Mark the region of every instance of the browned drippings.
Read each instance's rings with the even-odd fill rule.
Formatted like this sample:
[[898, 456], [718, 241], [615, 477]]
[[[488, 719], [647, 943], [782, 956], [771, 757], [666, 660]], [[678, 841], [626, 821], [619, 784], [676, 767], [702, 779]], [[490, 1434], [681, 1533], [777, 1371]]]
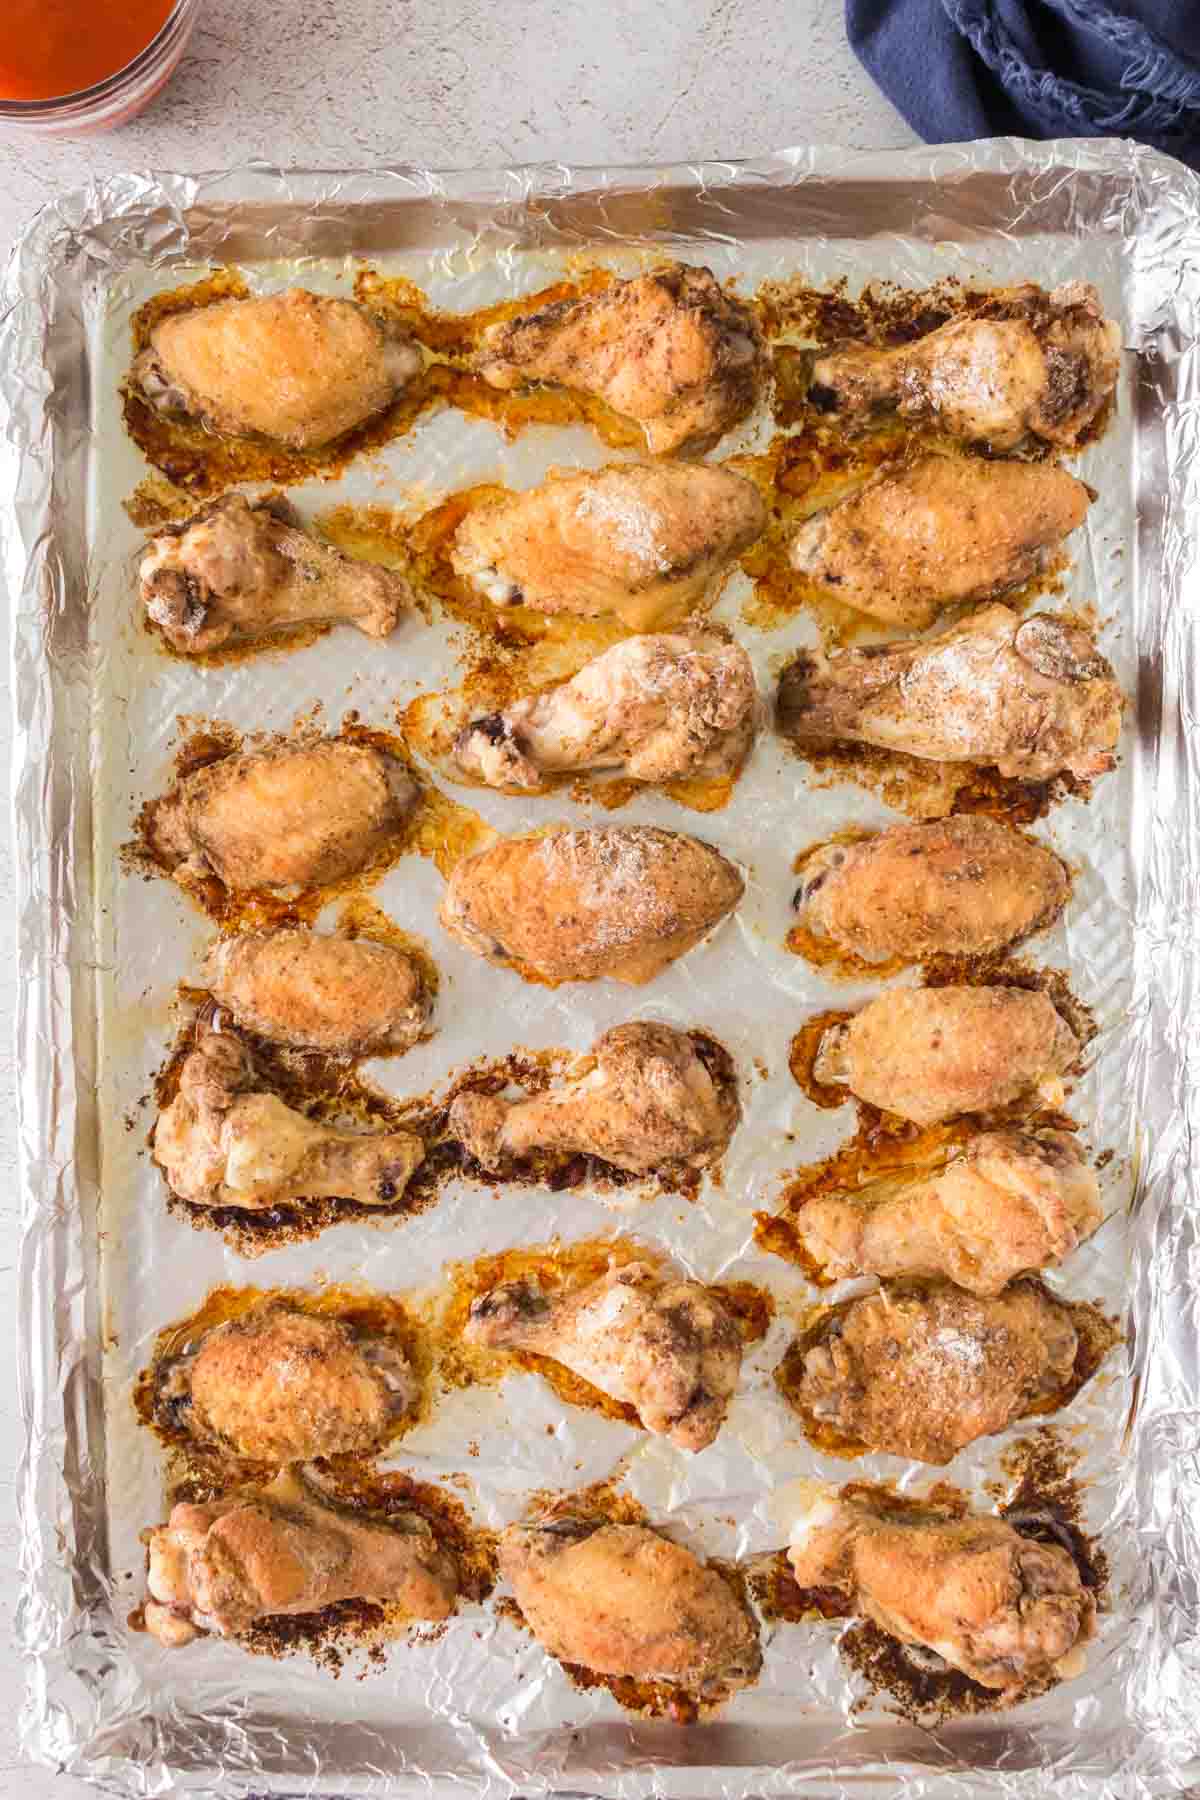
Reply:
[[796, 1582], [786, 1550], [756, 1556], [746, 1567], [745, 1574], [749, 1592], [765, 1620], [803, 1625], [819, 1620], [840, 1620], [851, 1616], [850, 1601], [841, 1590], [831, 1587], [801, 1588]]
[[986, 300], [987, 290], [968, 289], [957, 277], [947, 277], [924, 289], [909, 289], [889, 281], [870, 282], [852, 299], [847, 278], [839, 278], [824, 287], [813, 287], [800, 276], [766, 281], [758, 288], [754, 302], [761, 329], [768, 338], [800, 338], [826, 348], [845, 342], [890, 347], [916, 340]]
[[847, 1103], [852, 1097], [844, 1086], [823, 1083], [816, 1078], [815, 1067], [827, 1032], [848, 1022], [855, 1015], [850, 1011], [830, 1009], [813, 1014], [792, 1038], [789, 1047], [789, 1069], [796, 1084], [812, 1103], [823, 1110], [833, 1110]]

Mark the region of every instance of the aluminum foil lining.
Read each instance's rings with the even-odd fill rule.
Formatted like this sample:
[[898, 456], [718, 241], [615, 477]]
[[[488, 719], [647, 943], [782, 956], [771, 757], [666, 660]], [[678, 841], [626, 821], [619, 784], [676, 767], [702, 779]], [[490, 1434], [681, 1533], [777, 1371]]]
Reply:
[[[120, 1793], [406, 1795], [447, 1781], [483, 1794], [843, 1796], [903, 1783], [910, 1796], [1179, 1793], [1196, 1776], [1200, 1729], [1200, 1403], [1195, 1080], [1200, 842], [1195, 741], [1200, 600], [1200, 181], [1177, 163], [1126, 143], [995, 143], [876, 154], [797, 148], [760, 161], [638, 170], [543, 167], [484, 173], [284, 173], [261, 166], [200, 178], [123, 175], [64, 198], [37, 216], [16, 245], [0, 298], [0, 533], [13, 615], [19, 954], [19, 1131], [25, 1220], [18, 1364], [30, 1446], [21, 1472], [27, 1751]], [[171, 998], [212, 931], [171, 885], [123, 876], [116, 856], [139, 802], [166, 782], [178, 713], [222, 716], [244, 729], [285, 729], [315, 702], [388, 725], [398, 698], [456, 680], [450, 631], [412, 623], [381, 647], [345, 630], [293, 655], [204, 670], [162, 657], [137, 625], [129, 560], [139, 538], [120, 505], [145, 470], [123, 430], [116, 396], [136, 305], [217, 261], [241, 264], [254, 287], [342, 287], [354, 259], [413, 277], [439, 305], [461, 310], [540, 287], [580, 252], [625, 271], [667, 251], [753, 288], [766, 278], [1014, 281], [1092, 280], [1122, 328], [1125, 353], [1117, 419], [1077, 468], [1100, 491], [1057, 606], [1092, 601], [1131, 706], [1120, 764], [1087, 805], [1062, 802], [1037, 829], [1081, 870], [1067, 920], [1036, 944], [1036, 959], [1063, 968], [1101, 1026], [1072, 1108], [1105, 1168], [1108, 1222], [1053, 1283], [1121, 1313], [1128, 1341], [1061, 1417], [1113, 1575], [1086, 1675], [1018, 1708], [919, 1730], [847, 1671], [834, 1625], [767, 1627], [764, 1676], [713, 1719], [687, 1729], [623, 1715], [607, 1693], [579, 1693], [532, 1641], [486, 1607], [465, 1609], [434, 1643], [399, 1644], [364, 1681], [210, 1641], [173, 1656], [126, 1627], [143, 1581], [138, 1530], [162, 1516], [161, 1450], [134, 1422], [128, 1390], [159, 1326], [190, 1311], [217, 1281], [300, 1284], [327, 1277], [399, 1292], [431, 1287], [448, 1257], [612, 1231], [614, 1216], [595, 1196], [522, 1190], [496, 1203], [465, 1183], [414, 1221], [339, 1228], [251, 1263], [166, 1212], [137, 1107], [164, 1052]], [[748, 867], [747, 901], [723, 932], [644, 991], [527, 988], [448, 943], [432, 920], [441, 885], [432, 865], [406, 858], [374, 892], [381, 907], [432, 943], [444, 976], [437, 1036], [404, 1059], [369, 1071], [397, 1091], [422, 1092], [465, 1061], [519, 1044], [583, 1049], [606, 1024], [641, 1015], [711, 1028], [737, 1058], [748, 1108], [719, 1191], [642, 1203], [616, 1221], [705, 1279], [749, 1278], [771, 1287], [784, 1311], [810, 1295], [799, 1272], [754, 1248], [753, 1211], [774, 1205], [786, 1170], [824, 1155], [850, 1130], [850, 1111], [818, 1115], [788, 1077], [785, 1047], [801, 1016], [846, 994], [783, 950], [794, 853], [833, 825], [887, 820], [886, 809], [859, 787], [821, 788], [773, 736], [765, 735], [729, 809], [701, 819], [649, 794], [619, 815], [705, 835]], [[466, 1474], [474, 1517], [495, 1527], [518, 1515], [529, 1489], [581, 1485], [615, 1466], [658, 1524], [705, 1553], [745, 1556], [784, 1543], [795, 1478], [851, 1472], [805, 1445], [770, 1380], [789, 1333], [785, 1316], [752, 1357], [725, 1431], [693, 1460], [610, 1420], [564, 1408], [533, 1375], [448, 1401], [393, 1457], [428, 1480]], [[442, 412], [330, 487], [294, 491], [301, 512], [365, 498], [421, 508], [470, 480], [531, 484], [556, 462], [596, 466], [611, 455], [583, 430], [532, 429], [508, 445], [488, 423]], [[784, 654], [813, 638], [810, 618], [767, 634], [744, 626], [737, 580], [720, 602], [768, 688]], [[461, 795], [504, 831], [590, 814], [559, 795], [531, 800]], [[1005, 1438], [965, 1451], [946, 1473], [985, 1504]], [[857, 1467], [922, 1491], [932, 1471], [875, 1456]], [[719, 453], [765, 442], [767, 421], [753, 418]]]

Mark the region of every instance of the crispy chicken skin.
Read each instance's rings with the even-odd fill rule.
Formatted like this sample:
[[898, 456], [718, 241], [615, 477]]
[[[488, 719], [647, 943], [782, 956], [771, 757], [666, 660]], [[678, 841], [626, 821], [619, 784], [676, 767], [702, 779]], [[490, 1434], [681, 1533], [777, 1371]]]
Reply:
[[986, 1299], [965, 1293], [948, 1283], [865, 1295], [833, 1310], [805, 1355], [795, 1397], [803, 1414], [867, 1448], [934, 1464], [947, 1464], [966, 1444], [1000, 1431], [1041, 1403], [1061, 1398], [1073, 1373], [1078, 1338], [1069, 1309], [1032, 1282], [1018, 1282], [1001, 1294]]
[[294, 288], [273, 296], [229, 300], [164, 317], [153, 329], [148, 347], [133, 362], [132, 380], [150, 402], [164, 411], [191, 415], [222, 435], [263, 436], [298, 450], [313, 450], [332, 442], [387, 407], [423, 366], [420, 351], [410, 338], [382, 324], [355, 303]]
[[455, 759], [463, 773], [492, 787], [521, 792], [544, 791], [546, 775], [583, 770], [615, 771], [631, 779], [651, 783], [687, 776], [719, 777], [737, 771], [750, 751], [759, 722], [759, 701], [752, 665], [742, 647], [713, 633], [637, 636], [611, 647], [569, 680], [518, 701], [504, 711], [473, 720], [456, 739]]
[[500, 1535], [500, 1572], [510, 1583], [528, 1627], [551, 1655], [599, 1673], [669, 1681], [694, 1689], [752, 1679], [762, 1663], [754, 1622], [727, 1582], [688, 1551], [643, 1525], [605, 1524], [563, 1516], [531, 1524], [513, 1524]]
[[596, 1041], [586, 1073], [534, 1097], [514, 1102], [490, 1095], [463, 1092], [452, 1102], [447, 1129], [486, 1170], [536, 1150], [590, 1154], [628, 1172], [643, 1175], [675, 1164], [698, 1169], [713, 1163], [726, 1149], [741, 1115], [733, 1072], [714, 1066], [704, 1039], [659, 1023], [634, 1022], [609, 1029]]
[[440, 1621], [452, 1613], [459, 1579], [453, 1557], [440, 1547], [429, 1524], [416, 1513], [396, 1516], [387, 1525], [367, 1523], [322, 1503], [296, 1473], [284, 1470], [266, 1487], [205, 1504], [179, 1503], [172, 1510], [169, 1521], [143, 1534], [148, 1550], [148, 1599], [144, 1609], [146, 1630], [167, 1648], [180, 1648], [206, 1632], [236, 1637], [264, 1617], [313, 1613], [344, 1599], [397, 1603], [413, 1619]]
[[550, 982], [595, 980], [606, 976], [636, 986], [649, 981], [703, 938], [741, 899], [745, 884], [736, 868], [711, 846], [695, 838], [650, 827], [559, 828], [544, 835], [505, 839], [459, 862], [448, 883], [439, 916], [449, 934], [485, 959]]
[[814, 1069], [819, 1082], [844, 1083], [858, 1098], [924, 1127], [963, 1113], [986, 1112], [1014, 1104], [1062, 1103], [1062, 1077], [1078, 1058], [1080, 1044], [1045, 992], [1002, 986], [948, 986], [939, 988], [895, 989], [879, 995], [844, 1025], [832, 1026], [823, 1038]]
[[562, 1298], [547, 1299], [535, 1282], [515, 1281], [498, 1286], [474, 1301], [464, 1335], [469, 1342], [491, 1348], [527, 1350], [555, 1359], [611, 1397], [634, 1406], [645, 1429], [695, 1453], [715, 1440], [740, 1374], [743, 1341], [736, 1321], [713, 1291], [696, 1282], [661, 1276], [645, 1263], [611, 1267], [605, 1276]]
[[853, 843], [825, 845], [804, 863], [795, 905], [802, 923], [813, 935], [869, 962], [898, 957], [913, 961], [936, 954], [977, 955], [1005, 948], [1046, 927], [1061, 913], [1070, 892], [1069, 874], [1059, 856], [1015, 830], [984, 815], [957, 815], [926, 823], [898, 825]]
[[341, 1455], [365, 1456], [379, 1451], [417, 1394], [417, 1381], [400, 1345], [385, 1337], [361, 1333], [335, 1318], [310, 1314], [280, 1301], [271, 1301], [209, 1330], [199, 1343], [164, 1370], [161, 1393], [175, 1418], [199, 1444], [212, 1444], [254, 1461], [283, 1464]]
[[1112, 769], [1124, 702], [1112, 671], [1086, 629], [1046, 615], [1020, 616], [995, 603], [931, 638], [843, 651], [826, 657], [803, 656], [783, 672], [778, 697], [778, 728], [800, 748], [825, 748], [840, 742], [864, 743], [930, 760], [995, 765], [1003, 776], [1036, 781], [1065, 771], [1085, 780]]
[[750, 308], [723, 289], [708, 269], [675, 264], [653, 273], [615, 282], [594, 296], [560, 302], [488, 328], [476, 365], [486, 381], [497, 388], [514, 389], [532, 382], [548, 382], [598, 396], [617, 412], [641, 424], [651, 454], [698, 454], [711, 447], [753, 407], [764, 362], [762, 342]]
[[414, 599], [405, 576], [379, 565], [347, 557], [302, 529], [292, 509], [278, 497], [252, 504], [242, 493], [226, 494], [181, 523], [167, 525], [150, 538], [139, 568], [141, 595], [148, 615], [175, 650], [197, 655], [283, 627], [344, 621], [373, 637], [387, 636]]
[[455, 569], [496, 606], [521, 604], [543, 612], [596, 616], [613, 613], [632, 629], [643, 630], [681, 618], [700, 602], [738, 554], [762, 533], [767, 515], [756, 485], [737, 474], [707, 465], [624, 463], [593, 472], [555, 471], [539, 487], [489, 504], [469, 514], [458, 528], [450, 558]]
[[915, 342], [888, 351], [855, 346], [816, 358], [809, 398], [819, 408], [856, 420], [892, 408], [913, 422], [931, 424], [949, 436], [1002, 450], [1014, 448], [1031, 438], [1067, 449], [1077, 444], [1115, 392], [1121, 338], [1116, 324], [1104, 317], [1094, 288], [1073, 282], [1047, 293], [1032, 284], [992, 294], [985, 305], [990, 317], [969, 316], [949, 322]]
[[806, 520], [791, 541], [788, 560], [817, 588], [843, 604], [891, 624], [912, 629], [926, 629], [944, 606], [993, 597], [1033, 576], [1084, 519], [1091, 497], [1088, 487], [1055, 464], [926, 455], [896, 468], [885, 468], [850, 496]]
[[887, 1507], [886, 1499], [849, 1494], [815, 1484], [793, 1528], [788, 1556], [800, 1587], [833, 1587], [848, 1595], [855, 1609], [901, 1642], [926, 1646], [973, 1680], [1013, 1699], [1032, 1684], [1075, 1675], [1082, 1667], [1081, 1647], [1094, 1633], [1095, 1601], [1066, 1550], [1024, 1538], [1005, 1520], [983, 1514], [952, 1519], [932, 1508], [927, 1512]]
[[275, 1042], [295, 1048], [358, 1056], [407, 1050], [421, 1037], [429, 1017], [430, 999], [420, 965], [400, 948], [365, 938], [315, 933], [295, 926], [222, 938], [209, 949], [204, 964], [204, 983], [237, 1026]]
[[399, 1198], [425, 1153], [421, 1140], [404, 1131], [367, 1134], [344, 1132], [313, 1122], [261, 1087], [248, 1051], [234, 1034], [202, 1027], [181, 1071], [178, 1093], [157, 1120], [152, 1151], [174, 1194], [195, 1205], [256, 1211], [309, 1199], [340, 1198], [366, 1205], [386, 1205]]
[[375, 747], [328, 739], [309, 745], [284, 745], [222, 758], [186, 775], [154, 806], [148, 828], [149, 846], [175, 873], [216, 876], [229, 890], [286, 890], [330, 884], [359, 872], [396, 841], [417, 799], [417, 786], [401, 762]]
[[856, 1190], [817, 1197], [799, 1210], [794, 1223], [805, 1254], [830, 1279], [872, 1274], [884, 1277], [944, 1276], [980, 1297], [999, 1294], [1013, 1277], [1059, 1264], [1100, 1225], [1103, 1216], [1097, 1179], [1070, 1133], [1005, 1130], [978, 1134], [941, 1171], [888, 1178]]

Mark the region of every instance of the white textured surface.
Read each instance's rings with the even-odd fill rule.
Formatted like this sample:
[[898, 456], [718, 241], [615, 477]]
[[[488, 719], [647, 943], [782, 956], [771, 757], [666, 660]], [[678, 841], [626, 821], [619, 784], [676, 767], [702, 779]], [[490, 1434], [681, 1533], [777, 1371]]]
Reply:
[[[648, 12], [641, 0], [613, 0], [592, 9], [555, 0], [525, 0], [516, 7], [465, 0], [278, 0], [265, 11], [246, 0], [209, 0], [186, 61], [170, 89], [141, 120], [103, 139], [45, 142], [0, 132], [0, 242], [4, 247], [36, 208], [64, 189], [128, 166], [196, 170], [261, 158], [290, 165], [363, 167], [392, 161], [449, 167], [555, 159], [574, 163], [667, 161], [697, 156], [742, 156], [808, 140], [874, 148], [915, 141], [905, 125], [859, 69], [844, 42], [841, 6], [834, 0], [670, 0]], [[22, 1800], [80, 1800], [94, 1790], [71, 1778], [18, 1765], [14, 1715], [22, 1681], [11, 1639], [18, 1551], [12, 1484], [21, 1431], [11, 1382], [0, 1390], [0, 1693], [0, 1794]], [[17, 976], [11, 954], [12, 873], [6, 814], [0, 833], [0, 1077], [11, 1093], [11, 1016]], [[16, 1216], [11, 1104], [0, 1104], [0, 1316], [14, 1312]], [[7, 793], [9, 712], [6, 668], [0, 671], [0, 761]]]

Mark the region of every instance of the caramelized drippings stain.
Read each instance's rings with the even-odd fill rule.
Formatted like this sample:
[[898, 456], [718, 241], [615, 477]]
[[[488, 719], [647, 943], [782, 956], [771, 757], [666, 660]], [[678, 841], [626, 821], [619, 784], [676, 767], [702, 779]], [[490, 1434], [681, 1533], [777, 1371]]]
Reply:
[[840, 1620], [851, 1616], [848, 1597], [838, 1589], [826, 1587], [801, 1588], [796, 1581], [786, 1551], [782, 1549], [753, 1558], [746, 1567], [746, 1577], [749, 1593], [766, 1621], [798, 1624], [807, 1624], [819, 1620]]
[[847, 1088], [819, 1082], [814, 1072], [823, 1039], [828, 1031], [850, 1021], [854, 1012], [834, 1009], [821, 1011], [811, 1016], [793, 1037], [789, 1046], [789, 1069], [796, 1084], [812, 1103], [823, 1110], [833, 1110], [846, 1104], [852, 1098]]

